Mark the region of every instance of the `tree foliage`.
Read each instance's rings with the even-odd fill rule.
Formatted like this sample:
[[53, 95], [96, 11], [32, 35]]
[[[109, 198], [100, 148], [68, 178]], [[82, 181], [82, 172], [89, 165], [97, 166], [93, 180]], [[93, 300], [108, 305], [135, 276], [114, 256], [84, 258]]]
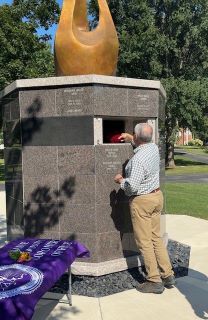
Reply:
[[[53, 75], [54, 71], [53, 54], [52, 56], [50, 46], [44, 41], [38, 37], [36, 29], [37, 25], [32, 21], [26, 21], [23, 16], [22, 5], [6, 5], [0, 6], [0, 59], [0, 90], [8, 84], [17, 79], [24, 78], [43, 77]], [[46, 25], [49, 25], [49, 21]]]
[[[208, 69], [208, 39], [207, 35], [208, 27], [208, 0], [110, 0], [109, 5], [117, 30], [120, 42], [120, 56], [118, 66], [118, 75], [138, 78], [151, 79], [157, 79], [161, 80], [167, 92], [166, 121], [167, 163], [169, 166], [173, 159], [173, 151], [175, 135], [179, 127], [186, 128], [196, 131], [200, 128], [206, 128], [204, 115], [208, 113], [207, 109]], [[97, 0], [91, 0], [90, 11], [94, 18], [94, 24], [98, 19]]]

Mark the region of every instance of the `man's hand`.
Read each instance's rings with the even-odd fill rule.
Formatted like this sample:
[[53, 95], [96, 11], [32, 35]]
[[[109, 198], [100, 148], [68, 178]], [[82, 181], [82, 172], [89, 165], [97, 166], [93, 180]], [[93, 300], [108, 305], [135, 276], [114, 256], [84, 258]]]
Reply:
[[129, 142], [133, 142], [133, 135], [132, 135], [128, 133], [122, 133], [118, 139], [120, 139], [122, 141]]
[[121, 174], [117, 174], [114, 178], [114, 180], [115, 182], [120, 184], [124, 178], [123, 177]]

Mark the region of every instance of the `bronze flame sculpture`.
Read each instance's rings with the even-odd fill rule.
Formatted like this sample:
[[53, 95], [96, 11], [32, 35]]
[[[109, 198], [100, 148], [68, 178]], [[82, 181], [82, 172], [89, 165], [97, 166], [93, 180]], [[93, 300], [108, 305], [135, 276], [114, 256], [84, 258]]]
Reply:
[[114, 75], [116, 71], [119, 45], [117, 34], [106, 0], [98, 0], [99, 10], [99, 22], [97, 27], [93, 30], [89, 31], [87, 16], [87, 9], [86, 0], [63, 0], [63, 5], [55, 39], [55, 62], [56, 74], [57, 76], [78, 75], [95, 74], [106, 75]]

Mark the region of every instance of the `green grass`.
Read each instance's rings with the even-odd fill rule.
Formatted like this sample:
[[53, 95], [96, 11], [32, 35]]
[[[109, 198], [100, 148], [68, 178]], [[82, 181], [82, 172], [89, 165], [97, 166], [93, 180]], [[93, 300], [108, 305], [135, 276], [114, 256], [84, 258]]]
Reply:
[[177, 155], [174, 157], [175, 159], [176, 168], [170, 169], [166, 169], [166, 175], [171, 175], [190, 174], [194, 174], [201, 173], [208, 174], [208, 165], [203, 163], [197, 162], [180, 155]]
[[192, 216], [199, 218], [202, 218], [208, 220], [208, 203], [207, 199], [208, 191], [208, 184], [202, 184], [196, 183], [192, 184], [186, 183], [166, 183], [166, 212], [170, 214], [180, 214]]
[[0, 184], [4, 182], [5, 179], [4, 174], [4, 159], [0, 159]]
[[175, 148], [179, 149], [183, 149], [184, 150], [188, 153], [199, 155], [207, 155], [208, 157], [208, 147], [200, 147], [194, 146], [196, 147], [192, 146], [176, 146]]

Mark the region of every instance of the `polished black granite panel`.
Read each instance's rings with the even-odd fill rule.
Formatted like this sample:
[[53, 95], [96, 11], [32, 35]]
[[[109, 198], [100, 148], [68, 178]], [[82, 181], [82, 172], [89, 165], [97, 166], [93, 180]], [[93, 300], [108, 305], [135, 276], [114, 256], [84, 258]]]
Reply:
[[158, 119], [158, 144], [160, 155], [160, 159], [163, 160], [165, 159], [165, 154], [166, 150], [165, 147], [166, 143], [165, 134], [166, 134], [165, 123], [164, 118], [162, 121], [159, 117]]
[[5, 121], [3, 125], [4, 142], [4, 146], [7, 147], [21, 147], [21, 131], [20, 120], [14, 120], [12, 121]]
[[23, 146], [59, 146], [82, 145], [94, 145], [93, 117], [87, 116], [81, 116], [79, 117], [58, 117], [36, 118], [22, 118], [22, 138]]
[[5, 165], [5, 179], [6, 181], [13, 180], [21, 180], [22, 178], [22, 165]]
[[20, 117], [19, 98], [19, 94], [17, 91], [6, 96], [1, 102], [2, 111], [2, 115], [3, 121], [7, 121], [19, 119]]
[[55, 91], [54, 89], [44, 88], [46, 89], [25, 90], [21, 90], [20, 93], [20, 104], [21, 116], [22, 118], [29, 117], [45, 117], [56, 116], [56, 106]]
[[23, 227], [24, 220], [23, 219], [23, 203], [19, 201], [18, 201], [15, 206], [15, 225], [21, 226]]
[[2, 102], [1, 103], [1, 116], [4, 122], [5, 121], [10, 121], [11, 119], [11, 114], [9, 101], [4, 101]]
[[15, 223], [15, 208], [17, 201], [17, 200], [12, 197], [8, 194], [6, 194], [6, 212], [7, 224], [12, 225], [16, 224]]
[[16, 180], [21, 181], [22, 179], [22, 159], [21, 148], [5, 148], [4, 151], [5, 169], [5, 181], [11, 181], [9, 180], [18, 181]]
[[15, 198], [13, 199], [23, 202], [23, 193], [22, 180], [18, 181], [7, 181], [6, 179], [5, 183], [5, 187], [6, 193], [9, 197]]
[[74, 86], [70, 87], [62, 88], [56, 90], [56, 104], [57, 114], [61, 116], [66, 116], [87, 115], [93, 115], [94, 107], [94, 105], [93, 86]]
[[20, 148], [5, 148], [4, 151], [4, 155], [5, 165], [18, 165], [22, 164], [22, 149]]
[[6, 196], [6, 210], [7, 224], [11, 226], [20, 226], [22, 227], [24, 223], [23, 220], [23, 204], [22, 202], [7, 195]]
[[9, 181], [11, 182], [8, 181], [5, 181], [5, 187], [6, 195], [10, 197], [13, 197], [13, 182]]
[[159, 95], [159, 111], [158, 115], [159, 119], [162, 119], [160, 120], [165, 121], [165, 108], [166, 100], [160, 93]]

